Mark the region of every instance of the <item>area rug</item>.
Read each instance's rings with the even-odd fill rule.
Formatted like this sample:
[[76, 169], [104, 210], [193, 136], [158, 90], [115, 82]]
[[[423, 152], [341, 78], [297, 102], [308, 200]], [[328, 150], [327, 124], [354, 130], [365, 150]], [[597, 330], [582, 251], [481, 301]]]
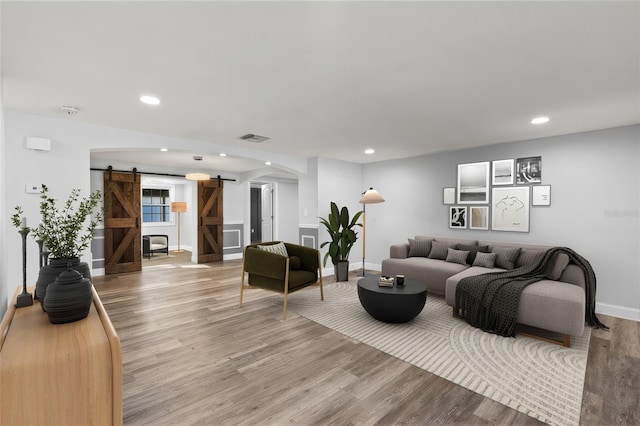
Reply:
[[590, 329], [586, 328], [582, 337], [572, 337], [571, 349], [529, 337], [506, 338], [483, 332], [452, 316], [452, 310], [441, 296], [428, 295], [424, 311], [415, 319], [405, 324], [388, 324], [373, 319], [362, 307], [358, 299], [356, 281], [325, 284], [325, 302], [320, 302], [317, 288], [300, 291], [288, 296], [288, 310], [361, 342], [541, 421], [555, 425], [577, 425], [579, 421], [590, 334]]

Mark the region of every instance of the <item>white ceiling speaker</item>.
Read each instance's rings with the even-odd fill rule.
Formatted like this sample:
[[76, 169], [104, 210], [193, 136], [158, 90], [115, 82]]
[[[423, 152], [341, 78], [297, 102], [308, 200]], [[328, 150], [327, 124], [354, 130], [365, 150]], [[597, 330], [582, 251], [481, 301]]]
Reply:
[[62, 105], [61, 110], [67, 113], [67, 115], [74, 115], [80, 112], [81, 111], [77, 108], [72, 106], [63, 106]]

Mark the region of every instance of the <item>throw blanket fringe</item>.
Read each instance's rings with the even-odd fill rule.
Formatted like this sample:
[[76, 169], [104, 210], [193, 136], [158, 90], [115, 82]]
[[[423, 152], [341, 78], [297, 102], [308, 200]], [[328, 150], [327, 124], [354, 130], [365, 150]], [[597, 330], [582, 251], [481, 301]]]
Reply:
[[596, 278], [593, 269], [588, 261], [570, 248], [564, 247], [555, 247], [546, 251], [538, 262], [509, 271], [489, 273], [463, 278], [457, 285], [455, 306], [457, 312], [464, 317], [469, 324], [484, 331], [508, 337], [515, 337], [515, 330], [519, 300], [522, 292], [526, 286], [546, 278], [553, 270], [558, 254], [563, 253], [569, 256], [571, 262], [577, 265], [583, 270], [585, 277], [585, 294], [586, 298], [585, 319], [588, 325], [595, 328], [608, 329], [597, 317], [595, 311]]

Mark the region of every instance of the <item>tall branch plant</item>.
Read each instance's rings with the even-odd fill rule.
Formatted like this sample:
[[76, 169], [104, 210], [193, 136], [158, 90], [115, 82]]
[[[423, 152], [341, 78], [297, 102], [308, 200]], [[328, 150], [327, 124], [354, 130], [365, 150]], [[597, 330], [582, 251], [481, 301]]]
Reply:
[[[48, 187], [42, 184], [40, 194], [40, 204], [41, 224], [35, 229], [34, 238], [42, 239], [52, 258], [63, 259], [77, 257], [86, 249], [93, 238], [94, 231], [102, 219], [102, 210], [96, 209], [101, 199], [101, 191], [95, 191], [87, 197], [80, 198], [80, 189], [74, 188], [61, 209], [57, 207], [55, 199], [49, 196]], [[16, 212], [11, 218], [16, 227], [19, 223], [19, 217], [22, 213], [21, 206], [16, 206]], [[95, 210], [95, 214], [86, 225], [87, 220]]]

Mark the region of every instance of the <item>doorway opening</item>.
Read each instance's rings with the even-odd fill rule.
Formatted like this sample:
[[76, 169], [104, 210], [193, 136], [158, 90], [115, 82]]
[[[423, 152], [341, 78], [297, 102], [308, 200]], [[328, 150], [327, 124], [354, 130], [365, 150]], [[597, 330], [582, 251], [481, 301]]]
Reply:
[[270, 183], [256, 182], [252, 182], [250, 189], [251, 198], [250, 201], [250, 235], [252, 244], [256, 244], [265, 241], [273, 241], [273, 222], [274, 218], [273, 205], [273, 185]]

